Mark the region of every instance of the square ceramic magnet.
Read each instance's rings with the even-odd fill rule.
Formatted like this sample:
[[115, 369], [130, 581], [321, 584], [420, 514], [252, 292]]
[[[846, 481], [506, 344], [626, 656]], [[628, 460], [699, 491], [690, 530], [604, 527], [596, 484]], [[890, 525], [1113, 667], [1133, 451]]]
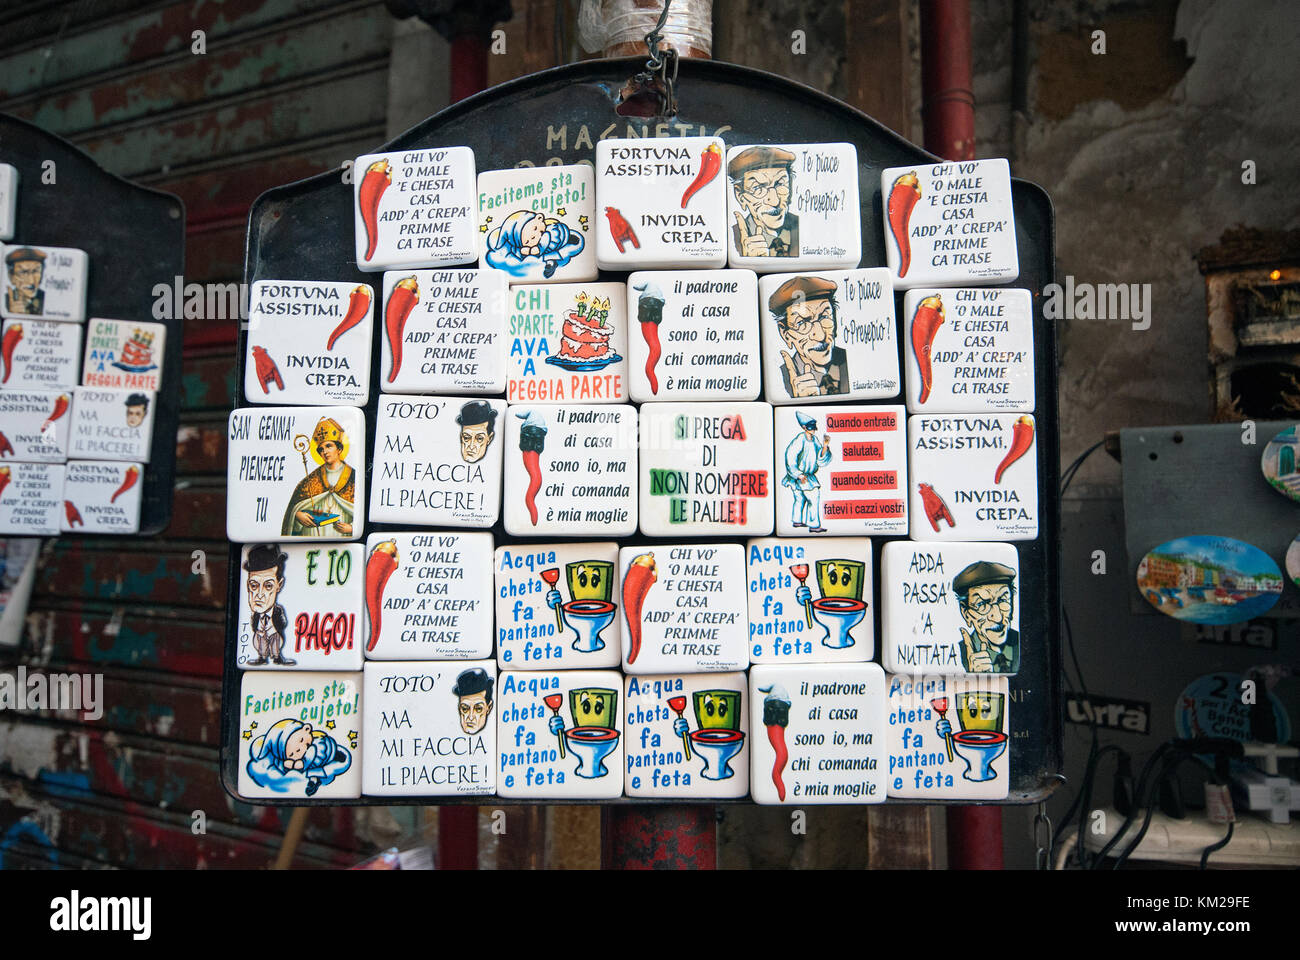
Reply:
[[61, 527], [62, 532], [134, 534], [139, 528], [143, 464], [112, 462], [68, 461], [65, 469], [63, 494], [65, 513]]
[[882, 553], [881, 601], [884, 667], [891, 673], [947, 675], [973, 673], [1015, 675], [1020, 667], [1018, 552], [1011, 543], [952, 543], [897, 541], [885, 544]]
[[384, 273], [384, 331], [380, 375], [380, 389], [387, 393], [461, 394], [504, 393], [506, 381], [506, 359], [505, 318], [507, 285], [504, 277], [495, 271], [467, 268], [457, 270], [398, 272]]
[[41, 390], [33, 391], [2, 389], [0, 393], [0, 460], [11, 457], [16, 461], [61, 463], [67, 460], [70, 441], [72, 417], [72, 391]]
[[370, 285], [341, 282], [264, 280], [254, 283], [251, 291], [243, 394], [249, 403], [305, 405], [365, 405], [369, 394], [374, 292]]
[[326, 547], [301, 544], [262, 543], [243, 546], [241, 556], [237, 662], [242, 669], [287, 670], [359, 670], [363, 662], [362, 613], [365, 578], [362, 544], [339, 544]]
[[887, 261], [897, 289], [925, 286], [955, 286], [1004, 283], [1018, 277], [1018, 259], [1008, 160], [999, 158], [883, 169], [881, 176], [882, 203]]
[[88, 282], [88, 254], [81, 249], [41, 246], [4, 246], [5, 261], [2, 312], [5, 317], [81, 322], [85, 320]]
[[619, 557], [624, 628], [623, 639], [623, 670], [629, 674], [725, 672], [744, 669], [749, 665], [747, 596], [737, 588], [745, 579], [744, 545], [735, 542], [704, 545], [677, 544], [621, 547]]
[[887, 792], [890, 797], [915, 799], [1004, 800], [1009, 794], [1010, 699], [1006, 677], [918, 677], [887, 675], [889, 724], [888, 738], [889, 762]]
[[805, 274], [775, 274], [759, 278], [765, 398], [775, 404], [830, 402], [853, 399], [883, 399], [895, 397], [900, 391], [893, 290], [885, 267], [844, 271], [823, 271]]
[[3, 334], [0, 338], [0, 365], [3, 369], [0, 386], [9, 389], [46, 390], [50, 389], [67, 390], [79, 385], [82, 327], [78, 324], [59, 323], [35, 320], [5, 320], [3, 324]]
[[149, 463], [156, 401], [154, 392], [79, 387], [74, 390], [74, 397], [69, 456], [75, 459], [98, 460], [120, 460]]
[[751, 727], [755, 734], [751, 751], [751, 795], [755, 803], [766, 805], [851, 804], [879, 803], [885, 801], [887, 752], [885, 674], [876, 663], [845, 664], [795, 664], [754, 666], [749, 675]]
[[503, 441], [497, 437], [507, 405], [499, 399], [450, 398], [385, 395], [379, 399], [370, 509], [370, 520], [426, 526], [490, 527], [497, 521], [500, 510]]
[[727, 259], [727, 216], [723, 161], [724, 142], [718, 136], [644, 139], [604, 139], [596, 143], [596, 168], [598, 201], [596, 257], [600, 269], [620, 270], [724, 267]]
[[1033, 412], [1035, 402], [1032, 297], [1027, 289], [956, 288], [950, 289], [918, 288], [907, 291], [904, 302], [908, 410], [915, 413]]
[[365, 514], [365, 422], [363, 410], [350, 407], [259, 407], [233, 410], [228, 419], [228, 487], [241, 493], [227, 500], [227, 527], [229, 539], [240, 543], [317, 539], [350, 540], [360, 538]]
[[767, 535], [773, 532], [772, 407], [764, 402], [721, 402], [713, 403], [663, 403], [641, 407], [640, 498], [641, 532], [648, 536], [674, 537], [689, 536]]
[[727, 153], [729, 262], [731, 267], [746, 267], [761, 273], [791, 270], [853, 268], [861, 261], [861, 235], [856, 147], [848, 143], [823, 143], [819, 144], [739, 145], [730, 148]]
[[631, 398], [637, 402], [664, 400], [698, 401], [721, 400], [756, 400], [761, 390], [756, 275], [750, 270], [695, 270], [666, 272], [642, 271], [628, 277], [629, 374]]
[[365, 272], [472, 264], [478, 258], [477, 213], [475, 157], [471, 148], [460, 146], [358, 156], [353, 167], [355, 248], [357, 268]]
[[874, 658], [873, 578], [871, 541], [867, 538], [755, 539], [747, 543], [747, 579], [749, 622], [749, 651], [751, 663], [803, 663], [868, 661]]
[[238, 793], [245, 798], [308, 799], [352, 799], [360, 797], [362, 757], [361, 673], [328, 673], [247, 671], [242, 674], [239, 706]]
[[739, 798], [747, 795], [749, 784], [749, 750], [748, 683], [744, 672], [630, 677], [625, 678], [624, 725], [626, 737], [625, 794], [631, 798]]
[[524, 544], [498, 547], [495, 558], [497, 659], [503, 670], [542, 670], [615, 667], [621, 663], [621, 623], [617, 543]]
[[916, 540], [1031, 540], [1038, 536], [1038, 482], [1034, 416], [992, 413], [986, 415], [911, 416], [908, 421], [911, 537]]
[[57, 536], [60, 531], [61, 503], [63, 499], [65, 467], [61, 464], [33, 463], [9, 463], [0, 467], [0, 534], [23, 536]]
[[363, 792], [368, 796], [481, 795], [495, 793], [497, 748], [496, 697], [496, 664], [491, 659], [455, 664], [424, 661], [367, 662], [364, 668], [364, 737], [367, 753], [363, 767]]
[[492, 563], [493, 539], [489, 532], [462, 533], [438, 531], [434, 532], [371, 533], [366, 543], [365, 592], [367, 617], [365, 654], [368, 659], [395, 660], [477, 660], [492, 656], [492, 581], [484, 573]]
[[589, 283], [583, 284], [519, 285], [509, 291], [509, 352], [507, 360], [507, 395], [510, 403], [541, 403], [586, 402], [610, 403], [627, 402], [627, 373], [626, 286], [622, 283]]
[[95, 387], [141, 391], [158, 391], [160, 386], [166, 334], [166, 326], [160, 323], [122, 321], [92, 318], [87, 325], [82, 385]]
[[623, 724], [620, 699], [623, 691], [623, 677], [616, 671], [572, 670], [548, 673], [503, 671], [500, 675], [500, 704], [497, 720], [498, 763], [497, 770], [497, 794], [505, 799], [609, 799], [621, 796], [623, 789]]
[[16, 228], [16, 215], [18, 187], [20, 178], [17, 170], [12, 164], [0, 164], [0, 240], [6, 241], [12, 239]]
[[595, 175], [592, 167], [587, 163], [563, 166], [526, 167], [478, 173], [479, 257], [484, 266], [502, 272], [512, 283], [533, 282], [594, 281], [597, 277], [594, 231], [596, 226]]
[[630, 405], [511, 406], [505, 440], [504, 526], [507, 532], [515, 536], [579, 537], [632, 535], [637, 527], [637, 411]]
[[775, 416], [777, 469], [783, 474], [776, 488], [777, 531], [780, 536], [799, 536], [810, 533], [833, 535], [905, 535], [908, 530], [906, 492], [907, 488], [906, 417], [904, 406], [857, 406], [777, 408]]

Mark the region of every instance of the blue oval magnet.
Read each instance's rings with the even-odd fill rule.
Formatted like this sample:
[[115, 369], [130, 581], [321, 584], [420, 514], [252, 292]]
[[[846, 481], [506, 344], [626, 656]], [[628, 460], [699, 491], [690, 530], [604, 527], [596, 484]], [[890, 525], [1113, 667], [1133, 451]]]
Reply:
[[1169, 541], [1148, 552], [1139, 563], [1137, 577], [1138, 590], [1156, 609], [1179, 620], [1210, 624], [1231, 624], [1261, 615], [1275, 605], [1283, 590], [1283, 577], [1276, 563], [1259, 548], [1231, 538], [1208, 536], [1190, 536]]
[[1294, 425], [1279, 432], [1265, 445], [1261, 458], [1261, 471], [1269, 483], [1275, 490], [1293, 500], [1300, 500], [1300, 436], [1297, 436], [1297, 429]]

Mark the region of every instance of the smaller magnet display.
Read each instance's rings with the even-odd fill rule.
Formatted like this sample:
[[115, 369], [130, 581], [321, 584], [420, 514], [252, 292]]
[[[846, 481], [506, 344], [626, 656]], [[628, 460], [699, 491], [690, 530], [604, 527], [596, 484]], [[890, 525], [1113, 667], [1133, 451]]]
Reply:
[[62, 463], [67, 460], [71, 433], [73, 391], [42, 390], [38, 391], [0, 390], [0, 460], [11, 459], [26, 462]]
[[149, 463], [157, 394], [151, 391], [118, 390], [81, 387], [74, 391], [73, 415], [69, 456], [75, 459], [98, 460], [122, 460], [143, 463]]
[[602, 283], [523, 285], [511, 287], [508, 297], [509, 348], [506, 362], [508, 402], [512, 403], [622, 403], [628, 400], [628, 349], [626, 301], [627, 289], [624, 283]]

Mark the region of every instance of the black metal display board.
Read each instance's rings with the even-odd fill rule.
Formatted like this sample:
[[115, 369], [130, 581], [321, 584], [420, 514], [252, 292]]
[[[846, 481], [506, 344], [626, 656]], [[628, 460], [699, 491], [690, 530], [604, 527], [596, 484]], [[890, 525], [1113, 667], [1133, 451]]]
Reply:
[[[722, 137], [727, 144], [850, 142], [858, 154], [863, 267], [886, 265], [880, 174], [887, 167], [941, 162], [859, 111], [806, 86], [761, 71], [712, 61], [682, 60], [678, 83], [679, 111], [672, 120], [617, 116], [620, 89], [645, 65], [642, 58], [587, 61], [542, 72], [495, 87], [439, 112], [373, 152], [456, 146], [472, 147], [478, 171], [594, 161], [594, 142], [609, 137], [703, 135]], [[1054, 280], [1054, 218], [1049, 196], [1035, 184], [1013, 179], [1012, 198], [1020, 266], [1019, 279], [1003, 286], [1030, 289], [1033, 297], [1038, 473], [1040, 481], [1039, 538], [1016, 543], [1020, 562], [1021, 631], [1026, 651], [1019, 674], [1010, 679], [1012, 729], [1009, 803], [1039, 802], [1061, 782], [1063, 748], [1059, 633], [1059, 477], [1056, 333], [1042, 315], [1042, 289]], [[248, 285], [263, 279], [380, 283], [381, 274], [357, 271], [355, 263], [352, 185], [337, 170], [265, 192], [253, 205], [250, 216], [245, 278]], [[237, 798], [240, 670], [237, 665], [240, 545], [230, 546], [229, 611], [223, 687], [221, 768], [226, 790]], [[681, 804], [684, 800], [523, 800], [451, 796], [319, 800], [247, 800], [260, 805], [458, 804], [497, 805], [526, 803]], [[380, 387], [378, 362], [372, 364], [367, 425], [376, 423]], [[905, 341], [901, 291], [896, 296], [900, 355]], [[366, 524], [366, 532], [414, 529], [408, 524]], [[874, 565], [878, 571], [882, 544], [900, 537], [872, 537]], [[500, 522], [492, 531], [497, 545], [523, 541], [506, 534]], [[375, 436], [368, 428], [366, 474], [372, 474]], [[373, 356], [379, 357], [383, 323], [375, 322]], [[241, 332], [238, 383], [242, 384], [246, 332]], [[601, 272], [599, 280], [622, 280], [625, 274]], [[874, 596], [877, 638], [880, 634], [879, 599]], [[669, 542], [638, 535], [630, 543]], [[960, 801], [907, 801], [890, 799], [888, 803], [951, 803]], [[690, 538], [693, 543], [723, 542], [723, 538]], [[702, 803], [749, 802], [708, 799]]]
[[[179, 419], [183, 318], [177, 304], [170, 302], [184, 267], [185, 221], [183, 204], [178, 197], [131, 183], [106, 171], [81, 149], [23, 120], [0, 113], [0, 160], [19, 170], [15, 237], [6, 243], [79, 248], [88, 254], [87, 317], [162, 323], [166, 328], [160, 389], [156, 398], [150, 461], [144, 468], [138, 536], [161, 534], [171, 521], [176, 467], [176, 441]], [[155, 316], [156, 287], [167, 288], [171, 319]], [[99, 539], [122, 539], [122, 534], [76, 534]]]

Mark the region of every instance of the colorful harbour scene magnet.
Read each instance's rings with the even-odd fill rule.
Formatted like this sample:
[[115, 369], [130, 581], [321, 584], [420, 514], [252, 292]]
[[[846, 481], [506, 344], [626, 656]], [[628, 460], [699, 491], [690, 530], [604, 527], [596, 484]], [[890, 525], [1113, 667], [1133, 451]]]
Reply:
[[1232, 538], [1196, 535], [1178, 538], [1155, 547], [1142, 557], [1137, 567], [1137, 583], [1140, 594], [1157, 610], [1177, 619], [1198, 623], [1227, 624], [1244, 621], [1260, 615], [1273, 607], [1281, 597], [1284, 580], [1276, 563], [1259, 548]]
[[484, 266], [502, 273], [511, 283], [536, 282], [594, 281], [597, 277], [595, 250], [596, 206], [594, 169], [586, 163], [562, 166], [528, 167], [480, 172], [478, 178], [479, 256]]
[[1278, 433], [1265, 445], [1261, 458], [1261, 470], [1272, 488], [1292, 500], [1300, 500], [1300, 469], [1297, 465], [1297, 452], [1300, 452], [1300, 439], [1297, 435], [1297, 429], [1295, 425], [1283, 429]]
[[628, 401], [626, 284], [605, 282], [564, 284], [524, 284], [510, 288], [507, 300], [508, 314], [507, 398], [510, 403], [624, 403]]

